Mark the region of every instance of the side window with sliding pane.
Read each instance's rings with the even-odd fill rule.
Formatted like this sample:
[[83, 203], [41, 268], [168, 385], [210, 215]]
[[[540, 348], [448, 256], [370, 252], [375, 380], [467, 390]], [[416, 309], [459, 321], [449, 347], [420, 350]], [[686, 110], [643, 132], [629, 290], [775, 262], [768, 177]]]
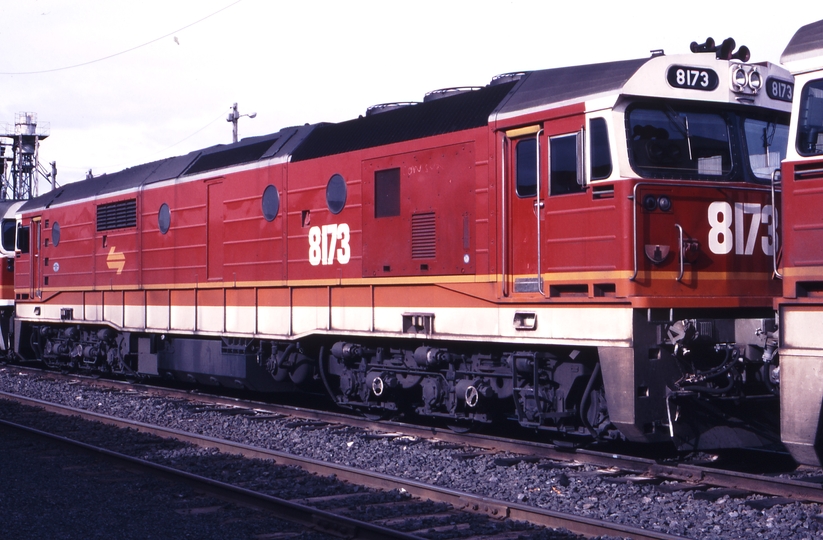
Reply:
[[583, 191], [581, 172], [581, 166], [582, 158], [579, 141], [579, 134], [566, 135], [550, 138], [549, 151], [550, 173], [550, 196], [576, 193]]

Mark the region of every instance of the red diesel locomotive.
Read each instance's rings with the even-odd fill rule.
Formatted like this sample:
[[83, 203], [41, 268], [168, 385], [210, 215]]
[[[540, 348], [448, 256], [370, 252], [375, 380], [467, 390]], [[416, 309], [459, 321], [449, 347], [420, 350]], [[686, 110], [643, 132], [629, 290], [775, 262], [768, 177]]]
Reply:
[[269, 391], [324, 388], [336, 403], [373, 415], [416, 414], [463, 426], [506, 419], [562, 437], [583, 440], [621, 438], [639, 442], [671, 441], [683, 449], [770, 445], [779, 440], [773, 300], [781, 288], [773, 276], [775, 202], [769, 180], [784, 156], [789, 124], [791, 74], [770, 63], [747, 64], [748, 52], [730, 40], [717, 44], [692, 44], [693, 53], [503, 75], [481, 88], [454, 88], [430, 93], [421, 104], [395, 103], [372, 108], [365, 116], [341, 123], [300, 126], [70, 184], [24, 204], [19, 213], [15, 287], [17, 310], [12, 329], [16, 351], [48, 364]]
[[11, 201], [5, 200], [0, 202], [0, 355], [8, 356], [12, 354], [10, 338], [11, 321], [13, 317], [15, 308], [14, 271], [16, 232], [16, 214], [23, 201]]
[[793, 105], [789, 148], [783, 165], [781, 183], [783, 224], [778, 228], [782, 255], [780, 269], [783, 279], [783, 298], [779, 300], [781, 375], [781, 435], [784, 443], [799, 463], [819, 466], [823, 457], [823, 432], [820, 425], [823, 402], [823, 229], [820, 214], [823, 203], [823, 20], [803, 27], [794, 35], [780, 59], [795, 75], [797, 96]]

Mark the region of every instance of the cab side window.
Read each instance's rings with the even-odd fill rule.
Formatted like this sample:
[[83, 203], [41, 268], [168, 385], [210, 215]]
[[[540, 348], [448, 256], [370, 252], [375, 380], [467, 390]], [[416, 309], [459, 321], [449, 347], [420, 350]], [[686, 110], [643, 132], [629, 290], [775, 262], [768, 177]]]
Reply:
[[12, 219], [6, 219], [2, 221], [2, 228], [0, 232], [0, 242], [1, 240], [3, 251], [12, 252], [15, 250], [15, 241], [16, 221]]
[[589, 124], [590, 148], [590, 155], [591, 159], [590, 164], [590, 176], [592, 180], [599, 180], [607, 178], [611, 175], [613, 169], [612, 164], [607, 122], [604, 118], [592, 118]]
[[516, 181], [516, 192], [519, 197], [523, 198], [536, 196], [537, 188], [537, 140], [533, 138], [519, 140], [516, 144], [515, 149]]
[[580, 133], [565, 135], [549, 138], [550, 192], [551, 196], [583, 192], [582, 169], [582, 150]]
[[22, 253], [29, 253], [29, 240], [30, 236], [29, 232], [30, 230], [28, 226], [21, 226], [23, 225], [17, 227], [17, 249]]
[[823, 78], [809, 83], [803, 89], [801, 97], [800, 110], [796, 145], [798, 153], [804, 156], [823, 155]]

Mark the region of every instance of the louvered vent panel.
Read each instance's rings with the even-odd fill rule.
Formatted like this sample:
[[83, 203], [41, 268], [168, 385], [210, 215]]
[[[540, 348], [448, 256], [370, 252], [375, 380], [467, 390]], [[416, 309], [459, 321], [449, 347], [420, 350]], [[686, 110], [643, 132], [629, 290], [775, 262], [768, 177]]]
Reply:
[[122, 228], [136, 227], [136, 200], [132, 199], [113, 203], [97, 206], [97, 231], [104, 231]]
[[434, 259], [436, 254], [436, 240], [435, 213], [430, 213], [416, 214], [412, 215], [412, 237], [411, 241], [412, 253], [412, 259]]

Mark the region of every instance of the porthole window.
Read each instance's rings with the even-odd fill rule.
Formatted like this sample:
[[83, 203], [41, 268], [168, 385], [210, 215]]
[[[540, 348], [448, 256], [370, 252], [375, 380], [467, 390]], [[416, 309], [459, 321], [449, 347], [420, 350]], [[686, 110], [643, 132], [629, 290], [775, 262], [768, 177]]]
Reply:
[[275, 219], [279, 211], [280, 200], [279, 199], [279, 194], [274, 185], [268, 185], [265, 189], [262, 198], [262, 211], [265, 219], [270, 222]]
[[163, 203], [160, 208], [158, 214], [158, 226], [161, 233], [165, 235], [168, 231], [170, 227], [170, 211], [169, 206], [165, 203]]
[[54, 223], [51, 230], [52, 230], [52, 242], [54, 247], [57, 247], [60, 241], [60, 227], [58, 222], [54, 222]]
[[345, 205], [347, 196], [347, 190], [344, 178], [340, 174], [335, 174], [330, 179], [327, 185], [326, 196], [328, 208], [333, 214], [337, 214], [341, 212]]

